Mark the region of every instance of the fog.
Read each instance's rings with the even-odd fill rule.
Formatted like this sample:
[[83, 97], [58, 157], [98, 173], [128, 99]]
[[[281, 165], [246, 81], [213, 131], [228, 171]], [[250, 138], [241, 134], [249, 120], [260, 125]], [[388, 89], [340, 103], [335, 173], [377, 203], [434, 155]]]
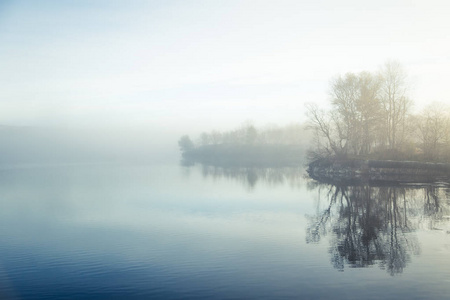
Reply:
[[448, 4], [444, 1], [413, 2], [409, 1], [378, 1], [374, 4], [357, 1], [202, 1], [87, 1], [65, 2], [45, 1], [0, 1], [0, 113], [2, 162], [75, 161], [147, 160], [162, 161], [178, 159], [177, 139], [182, 135], [198, 136], [202, 131], [231, 130], [249, 120], [259, 128], [271, 123], [281, 126], [306, 121], [304, 103], [326, 104], [329, 99], [329, 80], [338, 74], [365, 70], [374, 71], [388, 59], [398, 59], [410, 75], [411, 95], [418, 107], [432, 101], [447, 101], [450, 86], [443, 81], [450, 77]]
[[89, 163], [101, 163], [164, 164], [178, 160], [179, 153], [176, 144], [176, 134], [163, 130], [119, 128], [78, 128], [74, 129], [54, 127], [22, 127], [2, 126], [0, 130], [0, 141], [2, 145], [0, 152], [0, 168], [37, 166], [42, 165], [51, 165]]
[[[446, 111], [450, 93], [450, 2], [446, 0], [132, 0], [0, 0], [0, 299], [25, 299], [445, 299], [450, 293], [450, 222], [448, 166], [433, 163], [450, 162], [450, 109]], [[348, 184], [346, 175], [364, 179], [364, 185], [334, 185], [335, 181]], [[395, 61], [402, 68], [388, 68], [392, 73], [379, 70]], [[406, 185], [392, 186], [382, 178], [386, 178]]]

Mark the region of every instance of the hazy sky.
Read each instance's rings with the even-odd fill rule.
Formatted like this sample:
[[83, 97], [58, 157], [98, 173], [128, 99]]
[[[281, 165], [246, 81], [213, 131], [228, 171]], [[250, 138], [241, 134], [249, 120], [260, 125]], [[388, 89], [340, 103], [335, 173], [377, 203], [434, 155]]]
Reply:
[[114, 126], [136, 126], [174, 128], [187, 131], [191, 128], [223, 129], [250, 119], [257, 124], [276, 123], [283, 124], [304, 120], [304, 102], [327, 102], [328, 82], [332, 77], [349, 71], [376, 70], [389, 59], [401, 61], [411, 78], [411, 97], [420, 105], [433, 101], [450, 101], [450, 2], [446, 1], [237, 1], [90, 1], [10, 1], [0, 0], [0, 124], [13, 125]]

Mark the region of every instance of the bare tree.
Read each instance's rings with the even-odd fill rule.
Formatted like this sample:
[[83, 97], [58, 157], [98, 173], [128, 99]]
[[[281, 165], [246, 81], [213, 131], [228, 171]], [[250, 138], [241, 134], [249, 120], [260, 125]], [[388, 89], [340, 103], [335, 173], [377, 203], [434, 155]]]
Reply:
[[359, 149], [359, 144], [361, 139], [358, 121], [359, 118], [358, 113], [358, 107], [357, 100], [359, 96], [358, 79], [356, 75], [352, 73], [347, 73], [344, 77], [340, 76], [332, 81], [330, 95], [332, 99], [335, 123], [341, 125], [336, 129], [340, 129], [347, 140], [348, 148], [350, 148], [350, 152], [357, 154]]
[[216, 130], [214, 130], [210, 133], [210, 137], [212, 144], [218, 144], [223, 143], [223, 137], [222, 133]]
[[372, 146], [376, 141], [376, 132], [379, 128], [381, 117], [381, 104], [379, 96], [381, 82], [381, 78], [368, 72], [363, 72], [357, 75], [352, 73], [347, 73], [344, 77], [340, 76], [332, 82], [330, 94], [332, 98], [333, 110], [337, 112], [341, 121], [343, 128], [348, 139], [349, 151], [354, 154], [368, 154], [371, 150]]
[[324, 111], [319, 109], [317, 105], [313, 104], [307, 104], [306, 106], [309, 119], [309, 123], [308, 127], [314, 131], [314, 141], [316, 145], [315, 148], [311, 154], [313, 158], [333, 156], [333, 155], [342, 156], [347, 154], [347, 141], [346, 130], [343, 129], [343, 125], [339, 117], [336, 113], [327, 113]]
[[360, 150], [361, 154], [367, 154], [371, 152], [373, 146], [377, 141], [378, 136], [377, 132], [379, 132], [382, 127], [382, 109], [380, 95], [381, 77], [367, 72], [363, 72], [359, 74], [358, 82], [359, 80], [359, 97], [357, 100], [357, 106], [359, 114], [359, 129], [361, 132], [361, 148]]
[[433, 103], [429, 105], [417, 119], [417, 127], [418, 135], [424, 155], [426, 159], [435, 160], [440, 156], [448, 144], [449, 138], [449, 117], [444, 106], [440, 103]]
[[380, 74], [383, 78], [381, 86], [381, 96], [384, 113], [384, 130], [387, 144], [390, 149], [398, 149], [398, 146], [401, 146], [404, 141], [406, 134], [406, 123], [407, 115], [411, 107], [412, 103], [407, 97], [407, 86], [406, 82], [407, 76], [400, 63], [394, 61], [390, 61], [385, 64], [380, 72]]

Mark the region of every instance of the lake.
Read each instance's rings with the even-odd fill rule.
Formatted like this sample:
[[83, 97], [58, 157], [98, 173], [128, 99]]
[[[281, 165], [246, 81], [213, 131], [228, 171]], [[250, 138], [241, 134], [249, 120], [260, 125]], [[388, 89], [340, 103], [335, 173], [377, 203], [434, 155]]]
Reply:
[[307, 178], [302, 168], [230, 168], [152, 164], [144, 165], [122, 164], [66, 164], [4, 167], [0, 169], [0, 298], [5, 299], [360, 299], [445, 299], [450, 293], [450, 187], [445, 183], [403, 186], [338, 186], [318, 183]]

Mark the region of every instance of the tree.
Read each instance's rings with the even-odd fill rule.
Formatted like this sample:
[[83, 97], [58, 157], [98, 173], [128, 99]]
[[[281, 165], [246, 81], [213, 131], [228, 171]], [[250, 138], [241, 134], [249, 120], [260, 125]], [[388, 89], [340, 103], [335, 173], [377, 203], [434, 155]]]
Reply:
[[429, 105], [417, 119], [417, 127], [418, 135], [423, 153], [426, 159], [435, 160], [444, 152], [444, 147], [448, 146], [449, 132], [449, 122], [450, 122], [448, 114], [441, 103], [433, 103]]
[[347, 155], [347, 137], [344, 130], [342, 130], [342, 125], [336, 113], [328, 113], [319, 109], [317, 105], [313, 104], [307, 104], [307, 115], [309, 118], [309, 125], [307, 127], [314, 130], [314, 142], [316, 145], [315, 150], [311, 151], [310, 154], [314, 159], [322, 157], [334, 156], [343, 156]]
[[406, 123], [407, 115], [411, 107], [412, 103], [407, 97], [407, 86], [406, 82], [407, 76], [400, 63], [393, 61], [388, 61], [383, 67], [380, 72], [380, 76], [382, 77], [381, 92], [381, 97], [384, 114], [384, 135], [389, 149], [398, 149], [404, 142], [406, 135]]
[[347, 73], [344, 77], [340, 76], [335, 79], [332, 83], [330, 94], [332, 98], [333, 111], [337, 112], [333, 116], [335, 120], [335, 125], [339, 124], [346, 142], [345, 153], [350, 149], [351, 152], [357, 152], [359, 140], [359, 132], [357, 109], [358, 87], [358, 79], [356, 75], [352, 73]]
[[211, 142], [216, 145], [222, 143], [223, 143], [223, 136], [221, 132], [214, 130], [213, 130], [210, 135]]
[[359, 75], [359, 98], [357, 102], [357, 106], [360, 116], [359, 122], [361, 133], [361, 147], [360, 152], [363, 154], [367, 154], [371, 152], [373, 146], [377, 141], [377, 132], [380, 130], [382, 121], [380, 93], [381, 82], [381, 77], [367, 72], [364, 72]]
[[366, 154], [370, 152], [372, 144], [376, 141], [374, 133], [377, 129], [380, 118], [380, 112], [381, 104], [378, 96], [381, 82], [380, 77], [367, 72], [363, 72], [357, 75], [352, 73], [347, 73], [344, 77], [340, 76], [332, 82], [331, 92], [330, 93], [332, 98], [333, 110], [337, 112], [342, 124], [342, 130], [344, 130], [346, 135], [350, 153], [359, 154]]
[[182, 152], [186, 152], [193, 149], [194, 148], [194, 144], [188, 135], [184, 135], [179, 139], [178, 144]]
[[256, 128], [251, 124], [248, 124], [245, 129], [245, 143], [249, 144], [253, 144], [256, 140], [258, 135]]
[[379, 73], [362, 72], [358, 74], [350, 73], [336, 77], [330, 84], [330, 93], [332, 109], [328, 112], [321, 111], [314, 105], [307, 106], [307, 114], [310, 120], [310, 128], [314, 128], [317, 149], [313, 152], [318, 155], [328, 156], [332, 155], [345, 156], [349, 154], [354, 155], [366, 155], [371, 153], [375, 150], [385, 150], [385, 149], [406, 151], [407, 138], [411, 131], [408, 126], [409, 111], [412, 103], [407, 97], [406, 74], [398, 62], [388, 62]]

